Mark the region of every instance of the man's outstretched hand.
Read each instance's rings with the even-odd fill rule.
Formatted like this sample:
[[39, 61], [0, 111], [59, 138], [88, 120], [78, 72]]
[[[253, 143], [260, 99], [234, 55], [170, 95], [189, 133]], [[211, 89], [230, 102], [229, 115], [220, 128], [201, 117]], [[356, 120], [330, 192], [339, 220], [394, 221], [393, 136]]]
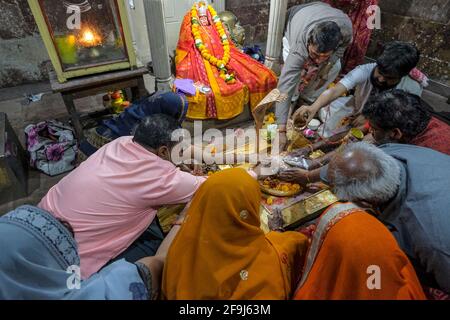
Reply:
[[308, 176], [309, 172], [306, 170], [298, 168], [291, 168], [281, 171], [279, 174], [280, 179], [287, 181], [294, 182], [299, 184], [303, 186], [306, 186], [310, 181]]
[[308, 125], [309, 122], [313, 119], [317, 112], [317, 111], [313, 106], [303, 105], [299, 108], [299, 109], [295, 111], [292, 117], [295, 126], [299, 123], [303, 124], [302, 127]]

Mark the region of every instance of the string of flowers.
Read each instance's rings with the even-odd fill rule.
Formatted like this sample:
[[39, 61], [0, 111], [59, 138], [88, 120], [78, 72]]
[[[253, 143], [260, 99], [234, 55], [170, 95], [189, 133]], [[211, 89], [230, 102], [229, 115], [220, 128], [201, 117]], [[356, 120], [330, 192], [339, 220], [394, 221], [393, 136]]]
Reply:
[[218, 58], [211, 54], [203, 42], [201, 36], [200, 27], [200, 23], [198, 15], [197, 5], [195, 3], [191, 10], [191, 29], [195, 40], [195, 44], [197, 48], [200, 52], [203, 58], [218, 69], [220, 77], [228, 84], [232, 84], [236, 82], [234, 74], [228, 71], [227, 66], [230, 60], [230, 43], [221, 21], [214, 8], [209, 4], [207, 8], [211, 15], [216, 29], [219, 34], [224, 53], [222, 58]]

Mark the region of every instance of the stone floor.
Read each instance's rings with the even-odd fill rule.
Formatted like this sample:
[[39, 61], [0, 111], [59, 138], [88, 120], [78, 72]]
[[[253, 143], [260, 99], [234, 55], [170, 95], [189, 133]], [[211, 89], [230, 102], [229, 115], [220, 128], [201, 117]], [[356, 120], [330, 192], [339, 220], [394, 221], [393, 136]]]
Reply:
[[[5, 112], [10, 122], [23, 145], [25, 137], [23, 131], [28, 124], [37, 122], [48, 119], [59, 119], [65, 121], [69, 119], [60, 94], [52, 94], [48, 83], [39, 83], [37, 84], [28, 85], [12, 88], [0, 89], [0, 112]], [[29, 180], [29, 196], [21, 199], [0, 205], [0, 215], [1, 215], [22, 204], [37, 204], [50, 188], [63, 178], [66, 174], [53, 177], [31, 170]], [[76, 101], [77, 110], [81, 112], [90, 112], [103, 110], [101, 95], [91, 97], [80, 99]], [[423, 98], [438, 111], [450, 111], [450, 106], [447, 102], [447, 98], [441, 96], [429, 91], [424, 91]], [[234, 125], [246, 121], [250, 119], [250, 114], [247, 109], [242, 115], [228, 122], [206, 121], [203, 126], [203, 130], [213, 127], [223, 128], [225, 126]], [[39, 101], [31, 102], [26, 98], [27, 95], [45, 93]], [[154, 86], [154, 79], [147, 76], [145, 80], [147, 89], [152, 93]], [[193, 129], [192, 123], [185, 123], [185, 127], [191, 130]]]

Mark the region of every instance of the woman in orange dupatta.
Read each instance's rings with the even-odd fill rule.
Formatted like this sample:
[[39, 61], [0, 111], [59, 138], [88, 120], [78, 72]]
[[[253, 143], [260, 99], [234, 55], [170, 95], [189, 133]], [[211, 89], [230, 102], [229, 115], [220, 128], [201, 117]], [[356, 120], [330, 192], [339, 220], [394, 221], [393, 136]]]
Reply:
[[303, 275], [294, 298], [301, 300], [313, 299], [328, 300], [396, 300], [425, 299], [424, 293], [412, 265], [387, 228], [374, 217], [352, 203], [339, 203], [329, 208], [320, 218], [309, 249]]
[[[226, 40], [221, 38], [216, 23], [223, 27], [222, 23], [212, 7], [201, 1], [185, 16], [181, 26], [179, 39], [176, 51], [176, 77], [191, 79], [195, 82], [200, 82], [211, 88], [211, 92], [207, 95], [199, 93], [193, 97], [188, 97], [189, 105], [187, 117], [193, 119], [230, 119], [242, 113], [245, 105], [250, 104], [251, 110], [277, 85], [277, 78], [271, 70], [237, 49], [229, 37], [225, 34]], [[198, 32], [200, 32], [202, 44], [207, 53], [216, 64], [218, 60], [230, 59], [224, 66], [229, 74], [234, 74], [235, 81], [227, 81], [220, 76], [219, 68], [209, 60], [205, 59], [196, 44], [192, 29], [193, 23], [197, 25]], [[224, 49], [226, 45], [229, 49], [229, 57], [224, 59]]]
[[164, 270], [162, 288], [162, 297], [168, 299], [290, 299], [298, 281], [297, 276], [302, 264], [307, 245], [307, 238], [298, 232], [271, 232], [265, 235], [260, 228], [260, 209], [261, 195], [258, 183], [243, 169], [236, 168], [222, 171], [214, 174], [200, 187], [192, 201], [183, 224], [169, 249]]

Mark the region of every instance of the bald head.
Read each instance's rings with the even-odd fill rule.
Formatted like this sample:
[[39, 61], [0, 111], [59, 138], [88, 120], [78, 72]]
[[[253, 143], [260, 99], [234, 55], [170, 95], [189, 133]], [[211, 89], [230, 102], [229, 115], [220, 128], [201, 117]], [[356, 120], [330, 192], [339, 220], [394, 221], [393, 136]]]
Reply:
[[329, 164], [328, 175], [328, 179], [331, 185], [333, 185], [336, 194], [342, 199], [353, 201], [357, 200], [377, 204], [383, 203], [389, 200], [396, 194], [400, 180], [400, 167], [397, 161], [393, 158], [374, 146], [363, 142], [348, 145], [342, 152], [338, 153]]
[[375, 177], [380, 174], [380, 170], [378, 162], [374, 160], [371, 156], [361, 149], [347, 148], [343, 152], [337, 153], [330, 165], [331, 168], [335, 167], [339, 169], [342, 174], [348, 177], [351, 177], [355, 179], [368, 179], [372, 177]]

